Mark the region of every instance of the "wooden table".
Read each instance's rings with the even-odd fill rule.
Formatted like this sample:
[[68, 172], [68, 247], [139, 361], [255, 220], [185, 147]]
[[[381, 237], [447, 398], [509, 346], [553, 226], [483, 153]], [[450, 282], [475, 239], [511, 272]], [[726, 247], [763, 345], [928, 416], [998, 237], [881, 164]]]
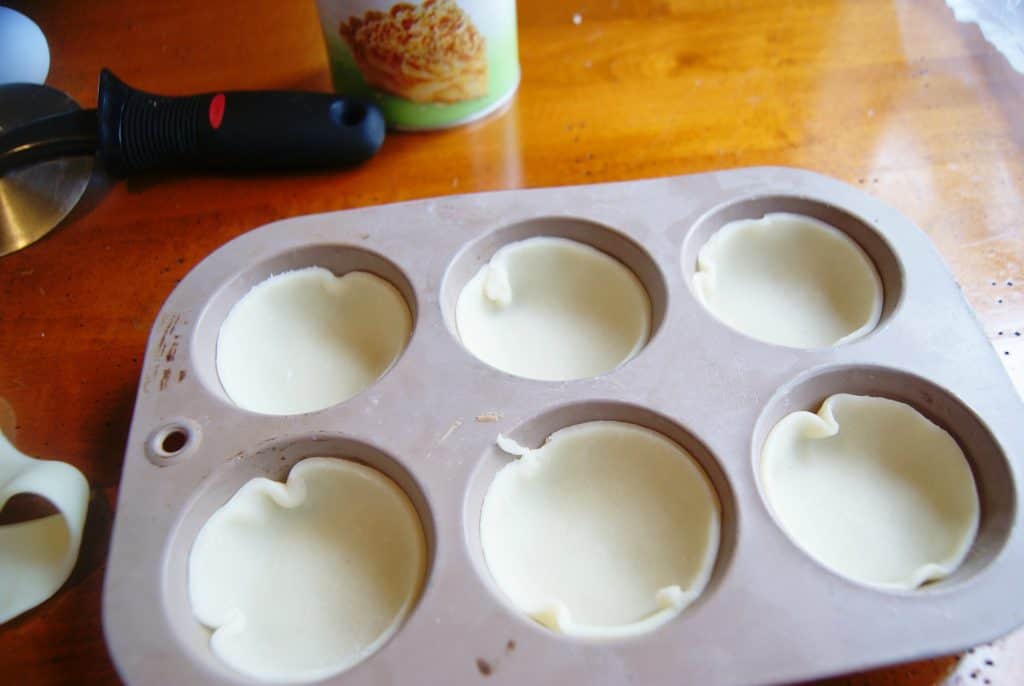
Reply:
[[[118, 682], [103, 642], [100, 623], [101, 587], [124, 447], [147, 334], [165, 297], [204, 255], [242, 232], [282, 217], [445, 194], [643, 178], [751, 165], [790, 165], [820, 171], [859, 186], [902, 211], [927, 231], [949, 263], [1019, 389], [1024, 387], [1024, 140], [1024, 81], [972, 26], [958, 24], [940, 0], [793, 1], [789, 0], [520, 0], [522, 86], [512, 107], [501, 116], [444, 133], [392, 135], [378, 158], [352, 172], [235, 178], [173, 176], [94, 186], [81, 210], [47, 239], [0, 261], [0, 425], [27, 454], [70, 461], [84, 471], [93, 489], [81, 558], [68, 584], [47, 603], [0, 628], [0, 681], [9, 684], [113, 684]], [[48, 83], [69, 93], [84, 106], [94, 106], [98, 70], [105, 65], [133, 84], [155, 92], [182, 93], [231, 88], [328, 88], [325, 59], [313, 2], [184, 0], [67, 2], [16, 0], [10, 4], [36, 19], [49, 39], [53, 57]], [[1024, 636], [968, 654], [948, 684], [1024, 683]], [[829, 682], [837, 684], [933, 684], [958, 663], [951, 657]]]

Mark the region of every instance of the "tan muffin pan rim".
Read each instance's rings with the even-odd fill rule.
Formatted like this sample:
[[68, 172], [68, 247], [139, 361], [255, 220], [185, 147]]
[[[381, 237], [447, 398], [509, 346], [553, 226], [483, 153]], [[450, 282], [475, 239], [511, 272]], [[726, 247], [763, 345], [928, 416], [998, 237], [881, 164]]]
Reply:
[[[457, 196], [288, 219], [248, 232], [212, 253], [183, 280], [167, 300], [151, 331], [126, 452], [103, 601], [104, 630], [116, 667], [127, 684], [251, 684], [215, 659], [188, 603], [185, 569], [189, 547], [204, 520], [250, 477], [280, 478], [303, 456], [349, 457], [380, 470], [406, 491], [420, 515], [428, 545], [428, 568], [420, 600], [395, 635], [369, 659], [320, 683], [353, 685], [382, 683], [676, 683], [678, 679], [713, 686], [787, 683], [951, 652], [995, 638], [1024, 622], [1024, 601], [1015, 601], [1024, 564], [1024, 533], [1017, 504], [1024, 443], [1024, 407], [947, 268], [925, 235], [899, 214], [853, 187], [810, 172], [781, 168], [753, 168], [645, 181]], [[692, 454], [708, 475], [722, 505], [719, 555], [705, 591], [685, 611], [655, 631], [623, 640], [578, 639], [555, 634], [510, 608], [487, 573], [478, 536], [482, 496], [495, 472], [510, 458], [494, 444], [499, 433], [532, 447], [559, 428], [599, 418], [631, 422], [660, 432]], [[971, 461], [982, 508], [977, 540], [961, 568], [948, 579], [911, 593], [867, 589], [832, 573], [798, 550], [777, 526], [761, 497], [754, 465], [766, 432], [785, 413], [816, 407], [836, 391], [890, 397], [910, 404], [955, 437]], [[272, 273], [316, 264], [338, 272], [370, 270], [398, 287], [413, 311], [414, 329], [404, 353], [383, 377], [346, 402], [306, 415], [264, 416], [239, 410], [218, 387], [212, 342], [229, 307], [249, 286]], [[464, 350], [450, 330], [452, 307], [462, 285], [501, 244], [533, 235], [558, 235], [589, 243], [624, 262], [641, 279], [652, 301], [652, 336], [636, 357], [600, 377], [563, 382], [524, 380], [489, 367]], [[756, 342], [719, 322], [697, 302], [689, 286], [700, 242], [727, 221], [774, 211], [804, 213], [844, 230], [872, 257], [886, 291], [881, 324], [867, 336], [832, 349], [798, 350]], [[163, 440], [169, 431], [185, 441], [178, 447]]]

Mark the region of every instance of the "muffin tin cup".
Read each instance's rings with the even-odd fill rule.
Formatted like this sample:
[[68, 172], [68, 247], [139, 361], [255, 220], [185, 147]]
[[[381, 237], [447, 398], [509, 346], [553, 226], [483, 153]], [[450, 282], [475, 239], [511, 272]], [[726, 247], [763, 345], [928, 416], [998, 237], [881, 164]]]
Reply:
[[[198, 528], [246, 480], [260, 475], [282, 480], [295, 462], [310, 456], [346, 456], [382, 470], [404, 489], [418, 509], [427, 536], [429, 564], [422, 596], [397, 634], [367, 660], [321, 684], [413, 683], [635, 683], [770, 684], [797, 681], [958, 650], [994, 638], [1024, 622], [1024, 604], [1017, 593], [1024, 564], [1024, 540], [1017, 501], [1024, 444], [1024, 408], [953, 279], [925, 235], [893, 210], [845, 184], [809, 172], [778, 168], [755, 168], [647, 181], [459, 196], [289, 219], [249, 232], [216, 251], [193, 270], [168, 299], [151, 332], [127, 448], [103, 602], [104, 629], [117, 668], [127, 684], [198, 683], [248, 683], [215, 659], [187, 601], [187, 555]], [[497, 589], [483, 562], [478, 534], [480, 505], [490, 478], [507, 457], [493, 445], [499, 432], [529, 445], [561, 427], [594, 419], [620, 419], [656, 429], [691, 452], [708, 474], [722, 503], [722, 539], [711, 581], [696, 601], [664, 626], [641, 636], [610, 640], [579, 639], [553, 633], [517, 612]], [[834, 575], [796, 548], [776, 524], [760, 496], [755, 464], [766, 431], [788, 411], [813, 410], [833, 392], [880, 394], [907, 402], [952, 433], [966, 451], [978, 482], [982, 513], [979, 535], [962, 568], [949, 579], [912, 592], [884, 593]], [[236, 298], [268, 274], [315, 264], [343, 273], [355, 268], [376, 273], [397, 286], [413, 309], [414, 329], [405, 352], [383, 377], [351, 399], [316, 413], [266, 417], [236, 408], [219, 387], [214, 362], [217, 329]], [[568, 235], [615, 256], [636, 272], [652, 297], [657, 324], [647, 345], [633, 359], [602, 376], [561, 383], [515, 378], [485, 365], [463, 349], [451, 331], [451, 307], [459, 285], [502, 244], [529, 235]], [[717, 321], [692, 295], [692, 259], [725, 208], [730, 219], [755, 218], [772, 211], [804, 212], [847, 231], [875, 261], [886, 290], [882, 321], [873, 333], [833, 349], [798, 350], [757, 342]], [[615, 233], [585, 230], [591, 221]]]

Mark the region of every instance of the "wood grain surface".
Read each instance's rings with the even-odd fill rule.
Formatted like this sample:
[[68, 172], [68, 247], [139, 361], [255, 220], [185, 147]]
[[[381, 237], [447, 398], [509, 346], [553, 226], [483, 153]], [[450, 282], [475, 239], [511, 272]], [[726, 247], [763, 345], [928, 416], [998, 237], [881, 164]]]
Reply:
[[[73, 217], [43, 241], [0, 261], [0, 425], [27, 454], [70, 461], [85, 473], [93, 489], [80, 562], [65, 588], [43, 605], [0, 628], [0, 683], [24, 686], [51, 684], [104, 685], [119, 683], [103, 643], [100, 619], [101, 586], [124, 449], [147, 333], [170, 290], [204, 255], [242, 232], [282, 217], [453, 193], [634, 179], [753, 165], [787, 165], [808, 168], [855, 184], [900, 210], [928, 233], [946, 259], [1016, 384], [1024, 390], [1024, 80], [971, 26], [956, 23], [941, 0], [786, 1], [782, 0], [519, 0], [522, 87], [508, 111], [476, 124], [440, 133], [391, 135], [377, 158], [355, 171], [267, 176], [159, 176], [115, 184], [98, 177]], [[16, 1], [7, 3], [38, 21], [53, 51], [49, 83], [92, 107], [99, 68], [106, 66], [136, 87], [171, 94], [245, 88], [327, 89], [326, 61], [313, 0]], [[1024, 684], [1024, 639], [1019, 635], [968, 654], [829, 681], [830, 685]]]

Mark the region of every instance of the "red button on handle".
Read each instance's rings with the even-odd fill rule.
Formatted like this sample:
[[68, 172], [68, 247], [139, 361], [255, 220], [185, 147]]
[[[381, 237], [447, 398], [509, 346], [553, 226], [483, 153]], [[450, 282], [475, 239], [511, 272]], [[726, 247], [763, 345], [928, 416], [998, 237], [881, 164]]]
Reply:
[[210, 125], [214, 130], [219, 129], [222, 123], [225, 109], [225, 96], [222, 92], [212, 96], [208, 111], [208, 117]]

